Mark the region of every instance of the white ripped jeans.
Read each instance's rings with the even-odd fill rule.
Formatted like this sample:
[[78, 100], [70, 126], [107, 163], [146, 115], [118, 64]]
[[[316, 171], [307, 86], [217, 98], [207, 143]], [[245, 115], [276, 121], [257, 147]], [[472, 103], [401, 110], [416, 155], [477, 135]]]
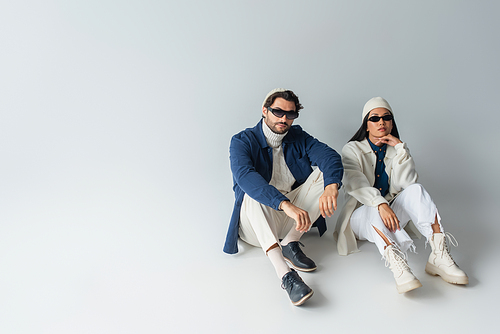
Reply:
[[401, 230], [392, 232], [384, 225], [377, 208], [364, 205], [355, 210], [352, 215], [350, 221], [351, 228], [355, 235], [360, 240], [366, 240], [375, 243], [380, 253], [383, 255], [386, 243], [373, 227], [379, 229], [391, 242], [399, 247], [401, 251], [406, 253], [408, 249], [415, 250], [413, 241], [404, 229], [410, 220], [412, 221], [419, 232], [429, 240], [433, 233], [431, 225], [434, 224], [436, 216], [442, 233], [441, 219], [436, 206], [427, 192], [421, 184], [412, 184], [402, 191], [398, 195], [392, 202], [390, 206], [398, 218]]

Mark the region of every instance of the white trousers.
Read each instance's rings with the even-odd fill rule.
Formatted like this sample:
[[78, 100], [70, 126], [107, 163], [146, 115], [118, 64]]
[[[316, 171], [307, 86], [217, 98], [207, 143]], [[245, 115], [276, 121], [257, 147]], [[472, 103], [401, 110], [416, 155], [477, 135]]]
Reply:
[[379, 229], [392, 243], [397, 245], [402, 252], [407, 252], [408, 249], [415, 250], [414, 242], [403, 228], [407, 225], [410, 220], [412, 221], [419, 232], [429, 240], [433, 233], [431, 225], [434, 224], [436, 216], [442, 233], [441, 219], [436, 206], [427, 192], [421, 184], [412, 184], [402, 191], [393, 201], [390, 206], [400, 221], [401, 230], [392, 232], [384, 225], [377, 208], [364, 205], [355, 210], [352, 215], [350, 221], [351, 227], [356, 237], [360, 240], [366, 240], [375, 243], [380, 253], [383, 255], [386, 243], [373, 227]]
[[[242, 240], [254, 246], [262, 248], [265, 253], [273, 244], [280, 244], [279, 239], [283, 239], [296, 224], [294, 220], [286, 215], [283, 211], [279, 211], [258, 202], [245, 194], [243, 199], [240, 217], [239, 235]], [[315, 222], [320, 215], [319, 204], [319, 198], [324, 192], [323, 173], [317, 168], [311, 174], [308, 178], [305, 183], [288, 193], [284, 194], [294, 205], [308, 212], [311, 222]]]

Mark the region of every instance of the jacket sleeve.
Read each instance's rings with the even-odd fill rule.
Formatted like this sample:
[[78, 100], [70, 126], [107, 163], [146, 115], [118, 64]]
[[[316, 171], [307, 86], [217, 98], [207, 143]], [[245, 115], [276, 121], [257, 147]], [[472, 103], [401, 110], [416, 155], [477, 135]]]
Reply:
[[398, 193], [403, 190], [410, 185], [416, 183], [418, 178], [418, 175], [415, 168], [415, 164], [413, 159], [407, 147], [406, 143], [399, 143], [394, 147], [396, 150], [396, 155], [393, 159], [391, 177], [390, 181], [391, 191]]
[[258, 173], [253, 162], [252, 157], [250, 143], [244, 138], [235, 136], [231, 139], [230, 148], [230, 164], [235, 184], [239, 186], [243, 191], [245, 193], [255, 200], [276, 210], [279, 210], [280, 203], [288, 198], [282, 194], [273, 186], [268, 183], [261, 174]]
[[325, 187], [330, 184], [337, 183], [340, 189], [342, 185], [342, 180], [344, 169], [340, 155], [335, 150], [311, 136], [304, 131], [305, 137], [306, 151], [313, 166], [317, 166], [323, 174], [324, 184]]
[[380, 191], [372, 186], [363, 172], [361, 160], [361, 156], [363, 153], [358, 149], [349, 143], [344, 146], [342, 153], [342, 161], [344, 165], [345, 180], [345, 191], [361, 203], [368, 206], [375, 207], [381, 204], [389, 202], [380, 194]]

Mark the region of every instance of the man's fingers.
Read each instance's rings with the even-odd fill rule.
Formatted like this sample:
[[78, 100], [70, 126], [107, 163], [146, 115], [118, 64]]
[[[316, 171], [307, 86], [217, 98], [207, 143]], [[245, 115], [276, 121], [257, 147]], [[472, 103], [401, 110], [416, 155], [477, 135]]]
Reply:
[[304, 222], [303, 231], [306, 232], [308, 231], [310, 226], [311, 226], [311, 222], [308, 214], [307, 211], [304, 211]]
[[302, 232], [307, 232], [309, 228], [310, 224], [310, 220], [306, 211], [303, 212], [299, 213], [296, 219], [296, 230]]
[[326, 212], [325, 214], [324, 205], [322, 201], [320, 201], [319, 206], [320, 212], [323, 218], [325, 218]]
[[319, 204], [320, 212], [323, 218], [326, 218], [326, 216], [331, 217], [336, 209], [336, 202], [335, 198], [331, 197], [326, 197], [322, 199], [321, 199]]
[[321, 201], [320, 204], [320, 210], [323, 218], [327, 218], [325, 217], [329, 215], [328, 209], [328, 205], [323, 201]]
[[326, 216], [331, 217], [332, 213], [333, 213], [331, 209], [331, 199], [326, 199], [326, 198], [322, 200], [321, 200], [319, 204], [320, 211], [323, 218], [326, 218]]
[[331, 216], [333, 212], [332, 207], [332, 201], [330, 197], [327, 198], [327, 204], [326, 202], [327, 208], [327, 213], [328, 217], [332, 217]]
[[301, 219], [300, 215], [298, 218], [297, 216], [296, 223], [296, 230], [302, 232], [303, 228], [303, 224], [301, 220]]

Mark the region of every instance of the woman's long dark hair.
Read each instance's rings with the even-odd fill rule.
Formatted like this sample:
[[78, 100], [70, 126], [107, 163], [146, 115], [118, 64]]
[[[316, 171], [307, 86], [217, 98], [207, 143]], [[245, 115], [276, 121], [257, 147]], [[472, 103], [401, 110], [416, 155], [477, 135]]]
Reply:
[[[368, 119], [369, 117], [369, 113], [368, 113], [363, 120], [361, 127], [360, 127], [354, 135], [349, 141], [349, 142], [354, 141], [361, 141], [368, 137], [367, 126]], [[400, 139], [398, 130], [395, 121], [393, 117], [392, 124], [393, 122], [393, 127], [391, 132], [391, 136], [392, 135], [397, 138]], [[392, 116], [392, 111], [391, 114]]]

